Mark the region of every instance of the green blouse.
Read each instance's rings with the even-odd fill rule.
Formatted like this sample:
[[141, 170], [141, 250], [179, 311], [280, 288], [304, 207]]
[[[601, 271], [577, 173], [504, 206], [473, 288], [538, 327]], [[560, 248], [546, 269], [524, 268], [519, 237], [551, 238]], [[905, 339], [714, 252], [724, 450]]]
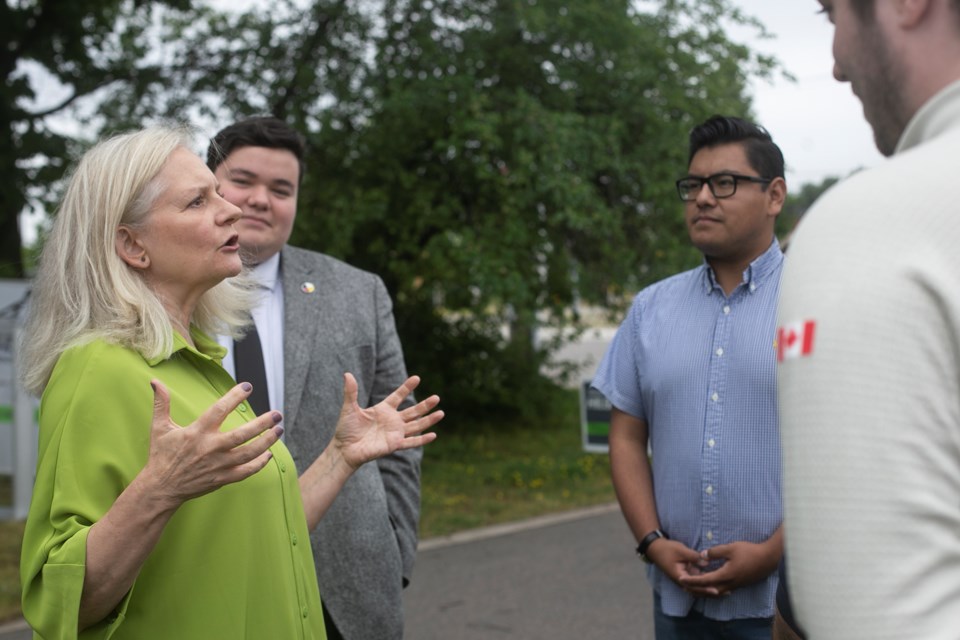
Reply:
[[[107, 619], [77, 635], [78, 611], [85, 569], [86, 539], [89, 527], [101, 517], [147, 462], [152, 416], [152, 377], [161, 380], [171, 392], [171, 417], [177, 424], [188, 425], [236, 383], [219, 365], [225, 350], [194, 328], [195, 350], [176, 333], [174, 354], [168, 359], [148, 360], [131, 350], [99, 340], [64, 352], [57, 364], [41, 401], [39, 453], [36, 482], [22, 547], [21, 570], [24, 615], [38, 636], [47, 639], [83, 638], [212, 640], [211, 639], [325, 639], [321, 605], [295, 465], [281, 441], [272, 447], [273, 459], [264, 469], [247, 479], [185, 503], [174, 514], [127, 595]], [[246, 402], [228, 416], [221, 430], [236, 429], [254, 416]]]

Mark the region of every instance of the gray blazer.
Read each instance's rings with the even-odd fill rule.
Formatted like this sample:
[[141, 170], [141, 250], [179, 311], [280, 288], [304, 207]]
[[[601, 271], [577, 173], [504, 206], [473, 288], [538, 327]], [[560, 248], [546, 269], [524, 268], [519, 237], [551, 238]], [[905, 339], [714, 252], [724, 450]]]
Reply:
[[[343, 372], [353, 373], [359, 384], [359, 405], [366, 407], [381, 401], [407, 377], [400, 341], [396, 332], [390, 297], [380, 277], [321, 254], [285, 245], [280, 256], [284, 290], [285, 441], [301, 474], [331, 440], [342, 403]], [[420, 465], [422, 450], [413, 448], [362, 466], [347, 482], [311, 537], [321, 597], [345, 640], [387, 640], [403, 636], [402, 589], [411, 576], [417, 543], [420, 500]]]

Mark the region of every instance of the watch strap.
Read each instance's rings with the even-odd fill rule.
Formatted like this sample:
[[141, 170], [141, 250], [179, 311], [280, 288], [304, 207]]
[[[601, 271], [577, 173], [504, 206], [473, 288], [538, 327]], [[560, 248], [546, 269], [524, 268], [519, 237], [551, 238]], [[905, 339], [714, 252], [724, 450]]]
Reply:
[[670, 539], [669, 537], [659, 529], [655, 529], [646, 535], [640, 542], [636, 549], [636, 553], [642, 560], [648, 564], [652, 562], [647, 556], [646, 553], [650, 545], [656, 540], [662, 538]]

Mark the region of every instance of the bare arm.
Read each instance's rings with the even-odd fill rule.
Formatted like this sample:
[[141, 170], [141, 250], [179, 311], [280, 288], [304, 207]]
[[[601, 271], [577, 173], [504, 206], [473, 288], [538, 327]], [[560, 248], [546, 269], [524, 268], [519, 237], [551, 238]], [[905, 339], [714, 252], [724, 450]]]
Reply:
[[[612, 480], [621, 508], [629, 527], [638, 541], [654, 530], [660, 528], [655, 501], [650, 463], [647, 453], [648, 427], [645, 421], [613, 407], [609, 440]], [[655, 541], [648, 547], [646, 555], [671, 579], [677, 583], [688, 575], [701, 560], [698, 553], [679, 542], [662, 538]]]
[[277, 440], [281, 432], [275, 425], [280, 415], [274, 412], [266, 414], [230, 432], [220, 433], [219, 428], [223, 421], [249, 394], [249, 385], [237, 385], [200, 416], [192, 425], [182, 428], [172, 422], [169, 416], [169, 393], [159, 381], [154, 380], [154, 412], [148, 462], [100, 520], [91, 526], [86, 542], [86, 563], [77, 629], [82, 630], [102, 620], [115, 608], [132, 586], [143, 565], [175, 511], [185, 502], [252, 475], [264, 467], [273, 456], [268, 450]]
[[352, 374], [346, 373], [344, 387], [344, 402], [334, 437], [322, 453], [299, 478], [300, 487], [309, 530], [314, 529], [347, 480], [360, 465], [396, 451], [423, 446], [437, 438], [435, 433], [421, 433], [440, 421], [444, 415], [442, 411], [433, 411], [439, 402], [438, 396], [432, 396], [413, 406], [399, 411], [400, 404], [419, 385], [419, 378], [415, 376], [409, 378], [381, 402], [367, 409], [361, 409], [357, 403], [358, 385]]
[[639, 540], [660, 526], [653, 492], [651, 471], [647, 453], [648, 431], [645, 421], [613, 408], [610, 422], [609, 444], [612, 480], [621, 509], [634, 536]]

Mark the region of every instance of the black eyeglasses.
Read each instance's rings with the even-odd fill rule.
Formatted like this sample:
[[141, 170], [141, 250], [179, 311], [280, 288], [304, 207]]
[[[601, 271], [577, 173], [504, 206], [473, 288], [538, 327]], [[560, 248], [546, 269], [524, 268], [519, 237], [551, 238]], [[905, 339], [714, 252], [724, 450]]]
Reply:
[[704, 177], [688, 176], [677, 181], [676, 186], [680, 199], [686, 202], [695, 201], [704, 184], [708, 185], [711, 192], [715, 198], [719, 199], [731, 197], [736, 193], [738, 181], [743, 181], [764, 184], [770, 183], [773, 179], [729, 173], [719, 173]]

